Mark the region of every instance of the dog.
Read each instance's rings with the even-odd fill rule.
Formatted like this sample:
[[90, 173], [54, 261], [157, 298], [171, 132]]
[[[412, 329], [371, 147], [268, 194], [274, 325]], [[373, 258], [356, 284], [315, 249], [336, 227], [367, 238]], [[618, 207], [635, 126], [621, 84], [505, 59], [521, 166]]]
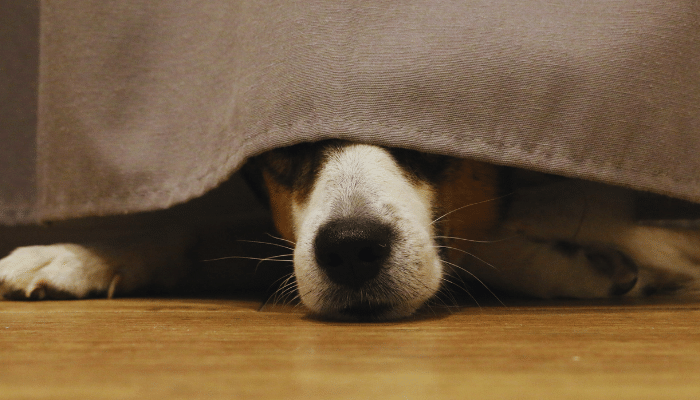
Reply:
[[[491, 288], [542, 298], [601, 298], [621, 296], [639, 297], [659, 293], [690, 295], [698, 293], [700, 273], [700, 233], [695, 230], [639, 225], [635, 218], [634, 191], [592, 182], [557, 177], [417, 151], [336, 140], [329, 140], [273, 150], [253, 158], [245, 167], [246, 175], [268, 202], [278, 232], [294, 247], [293, 262], [298, 297], [312, 314], [328, 319], [384, 321], [410, 317], [454, 280], [474, 280]], [[184, 267], [183, 236], [170, 230], [154, 243], [152, 238], [121, 244], [59, 244], [19, 248], [0, 261], [0, 293], [11, 298], [80, 298], [97, 294], [125, 293], [151, 283], [173, 280]]]

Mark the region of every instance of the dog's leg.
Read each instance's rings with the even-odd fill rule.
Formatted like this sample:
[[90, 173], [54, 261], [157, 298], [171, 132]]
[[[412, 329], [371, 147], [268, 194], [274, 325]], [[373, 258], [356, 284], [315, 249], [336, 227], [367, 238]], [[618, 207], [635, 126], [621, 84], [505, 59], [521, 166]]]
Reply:
[[504, 289], [543, 298], [563, 297], [580, 298], [600, 298], [619, 295], [634, 296], [645, 296], [655, 294], [696, 295], [700, 293], [700, 232], [652, 227], [629, 225], [615, 228], [616, 235], [607, 237], [603, 245], [601, 239], [593, 241], [565, 242], [563, 237], [535, 238], [522, 236], [507, 240], [497, 245], [472, 251], [480, 258], [489, 261], [490, 266], [467, 256], [461, 265], [482, 280]]
[[479, 249], [473, 249], [469, 252], [475, 255], [464, 255], [459, 265], [487, 285], [512, 292], [543, 298], [599, 298], [625, 294], [633, 288], [637, 279], [637, 268], [634, 262], [623, 253], [611, 247], [588, 247], [570, 243], [528, 238], [520, 236], [495, 244], [481, 244]]
[[0, 261], [0, 296], [15, 299], [46, 299], [82, 298], [94, 295], [104, 295], [110, 297], [116, 292], [127, 292], [150, 284], [167, 285], [174, 284], [184, 271], [185, 259], [185, 252], [188, 247], [186, 236], [176, 233], [167, 233], [154, 238], [124, 242], [92, 245], [74, 244], [57, 244], [42, 246], [20, 247]]
[[633, 198], [629, 190], [583, 181], [563, 181], [553, 185], [519, 193], [514, 201], [504, 230], [518, 237], [483, 249], [479, 254], [501, 268], [500, 273], [473, 263], [476, 273], [508, 289], [542, 297], [566, 297], [591, 298], [625, 294], [630, 296], [651, 294], [657, 292], [697, 292], [700, 279], [700, 232], [686, 231], [640, 226], [635, 223], [633, 216]]

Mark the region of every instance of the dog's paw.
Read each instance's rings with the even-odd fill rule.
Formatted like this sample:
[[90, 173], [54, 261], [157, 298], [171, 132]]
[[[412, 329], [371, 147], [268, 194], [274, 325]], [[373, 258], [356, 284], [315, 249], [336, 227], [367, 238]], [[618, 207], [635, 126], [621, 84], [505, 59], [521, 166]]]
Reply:
[[[472, 273], [481, 279], [505, 290], [541, 298], [602, 298], [624, 295], [636, 288], [638, 280], [638, 265], [624, 253], [612, 247], [584, 245], [563, 241], [553, 241], [517, 237], [489, 246], [482, 247], [477, 255], [483, 260], [488, 260], [489, 264], [472, 260], [467, 268]], [[469, 256], [464, 258], [469, 262]]]
[[640, 267], [640, 277], [638, 285], [629, 293], [633, 296], [646, 296], [654, 294], [700, 295], [700, 231], [694, 230], [670, 229], [648, 226], [635, 226], [628, 230], [619, 243]]
[[611, 247], [587, 246], [565, 242], [540, 243], [541, 248], [536, 253], [538, 257], [531, 259], [530, 272], [537, 277], [537, 282], [532, 282], [532, 287], [536, 288], [538, 296], [548, 298], [554, 297], [575, 298], [602, 298], [620, 296], [627, 294], [637, 285], [639, 271], [634, 261], [624, 253]]
[[593, 246], [559, 241], [544, 246], [553, 250], [548, 256], [546, 249], [536, 264], [542, 267], [539, 276], [542, 288], [546, 288], [545, 293], [549, 293], [545, 297], [586, 298], [601, 298], [621, 296], [627, 294], [637, 285], [639, 270], [635, 262], [623, 252], [611, 247], [603, 246]]
[[[554, 242], [553, 248], [564, 256], [565, 264], [569, 264], [569, 268], [575, 268], [584, 272], [576, 279], [580, 279], [586, 275], [593, 275], [585, 281], [602, 282], [596, 290], [592, 290], [589, 295], [583, 295], [578, 297], [600, 297], [624, 295], [634, 288], [638, 280], [638, 268], [634, 261], [624, 253], [618, 250], [607, 247], [585, 246], [567, 242]], [[576, 282], [570, 282], [575, 292]]]
[[74, 244], [54, 244], [56, 245], [20, 247], [4, 258], [0, 260], [0, 297], [15, 299], [48, 299], [83, 298], [93, 294], [106, 293], [110, 298], [119, 279], [110, 265], [92, 249]]
[[622, 252], [614, 249], [606, 248], [582, 248], [584, 253], [590, 267], [607, 279], [608, 285], [607, 293], [611, 296], [619, 296], [624, 295], [631, 291], [637, 284], [639, 271], [637, 266], [634, 261]]

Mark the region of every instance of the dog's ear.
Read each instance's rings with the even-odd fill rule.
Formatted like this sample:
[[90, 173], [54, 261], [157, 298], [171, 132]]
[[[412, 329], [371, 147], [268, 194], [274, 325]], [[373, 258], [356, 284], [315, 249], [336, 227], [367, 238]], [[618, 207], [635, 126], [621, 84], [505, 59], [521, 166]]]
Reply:
[[268, 192], [263, 175], [263, 168], [261, 156], [257, 156], [249, 159], [243, 166], [240, 171], [244, 180], [251, 189], [255, 196], [265, 207], [270, 208], [270, 201]]

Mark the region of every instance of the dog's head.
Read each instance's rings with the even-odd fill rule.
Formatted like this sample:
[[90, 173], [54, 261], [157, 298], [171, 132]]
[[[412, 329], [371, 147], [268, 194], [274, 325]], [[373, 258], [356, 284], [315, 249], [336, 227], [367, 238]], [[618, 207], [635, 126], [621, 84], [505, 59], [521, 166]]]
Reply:
[[[313, 313], [329, 318], [382, 320], [402, 318], [411, 315], [440, 289], [445, 268], [445, 257], [450, 258], [449, 248], [464, 249], [464, 242], [450, 244], [450, 237], [479, 237], [497, 221], [498, 205], [487, 200], [497, 197], [496, 171], [489, 165], [411, 151], [338, 141], [326, 141], [317, 143], [306, 143], [265, 153], [255, 161], [261, 168], [276, 226], [283, 237], [295, 243], [294, 258], [295, 275], [301, 300]], [[440, 220], [440, 215], [451, 212], [448, 217]], [[478, 203], [475, 207], [458, 208]]]

